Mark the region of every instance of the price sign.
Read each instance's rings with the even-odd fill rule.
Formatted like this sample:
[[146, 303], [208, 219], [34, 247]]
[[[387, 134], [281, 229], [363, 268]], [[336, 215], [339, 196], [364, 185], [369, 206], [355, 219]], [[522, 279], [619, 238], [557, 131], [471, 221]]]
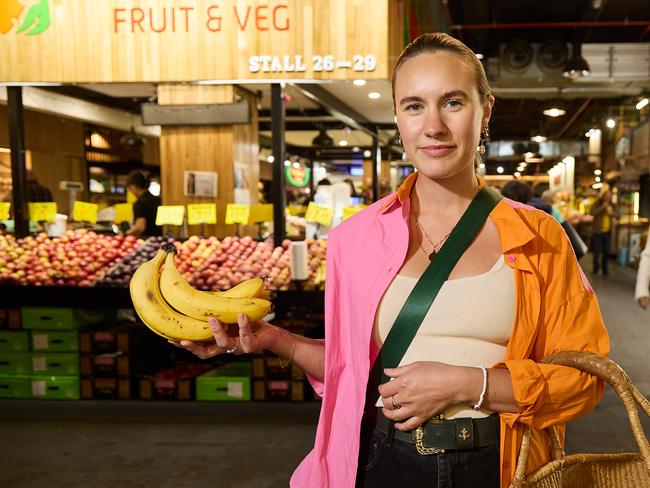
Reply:
[[8, 220], [10, 217], [10, 205], [12, 205], [8, 202], [0, 202], [0, 221], [4, 220]]
[[133, 218], [133, 205], [130, 203], [115, 204], [115, 215], [114, 222], [118, 224], [125, 222], [131, 222]]
[[316, 223], [327, 226], [331, 226], [332, 222], [333, 214], [333, 209], [329, 207], [318, 205], [311, 201], [308, 206], [305, 218], [306, 221]]
[[97, 223], [97, 204], [87, 203], [88, 202], [75, 201], [73, 205], [73, 220], [80, 222], [83, 221], [89, 222], [93, 224]]
[[250, 223], [273, 222], [273, 204], [260, 204], [251, 206], [250, 215]]
[[226, 210], [225, 224], [249, 224], [250, 212], [251, 208], [249, 205], [235, 204], [228, 204]]
[[170, 206], [159, 206], [157, 210], [156, 221], [156, 226], [167, 225], [174, 225], [179, 226], [183, 224], [183, 220], [185, 213], [185, 207], [182, 205], [172, 205]]
[[354, 215], [365, 208], [364, 204], [361, 206], [348, 206], [343, 208], [342, 220], [345, 220]]
[[55, 218], [57, 211], [57, 206], [55, 202], [30, 202], [28, 205], [30, 220], [37, 222], [55, 222]]
[[187, 204], [188, 216], [188, 224], [192, 225], [203, 224], [217, 224], [217, 213], [216, 204], [212, 203], [206, 204]]

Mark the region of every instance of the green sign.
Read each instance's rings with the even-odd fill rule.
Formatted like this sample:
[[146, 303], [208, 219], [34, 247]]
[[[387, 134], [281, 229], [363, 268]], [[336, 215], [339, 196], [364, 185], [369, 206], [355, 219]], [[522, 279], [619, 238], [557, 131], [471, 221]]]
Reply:
[[306, 168], [301, 166], [297, 167], [293, 167], [293, 164], [285, 167], [285, 172], [287, 180], [291, 185], [298, 187], [305, 187], [309, 183], [310, 175], [310, 168]]

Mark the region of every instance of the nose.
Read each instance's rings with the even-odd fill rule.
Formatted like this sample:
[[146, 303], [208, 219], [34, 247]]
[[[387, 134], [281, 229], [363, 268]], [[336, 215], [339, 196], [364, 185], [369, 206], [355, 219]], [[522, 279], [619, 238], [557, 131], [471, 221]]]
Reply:
[[425, 122], [424, 127], [424, 135], [430, 138], [437, 139], [446, 134], [448, 130], [440, 111], [434, 109], [429, 111], [428, 111]]

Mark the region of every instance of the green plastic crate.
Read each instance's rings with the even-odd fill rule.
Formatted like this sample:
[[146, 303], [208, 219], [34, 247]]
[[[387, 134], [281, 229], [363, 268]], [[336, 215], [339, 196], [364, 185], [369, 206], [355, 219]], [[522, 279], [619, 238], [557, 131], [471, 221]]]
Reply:
[[31, 369], [33, 374], [62, 375], [79, 375], [80, 366], [79, 353], [32, 353], [31, 358]]
[[73, 331], [31, 331], [31, 350], [40, 352], [44, 351], [51, 352], [75, 352], [79, 350], [79, 336], [77, 330]]
[[40, 399], [65, 400], [76, 400], [80, 399], [80, 382], [79, 376], [69, 376], [31, 375], [29, 379], [31, 391], [31, 398]]
[[94, 310], [78, 309], [59, 307], [23, 307], [21, 313], [22, 323], [23, 329], [38, 330], [67, 330], [76, 329], [103, 322], [110, 320], [115, 317], [115, 312], [110, 310]]
[[207, 373], [196, 378], [196, 399], [200, 401], [251, 401], [251, 367], [250, 363], [231, 363], [215, 369]]
[[31, 371], [31, 356], [29, 353], [19, 352], [0, 352], [0, 375], [14, 375], [29, 374]]
[[0, 398], [31, 398], [30, 383], [30, 378], [26, 375], [0, 375]]
[[18, 331], [0, 330], [0, 352], [29, 352], [29, 333], [26, 331]]

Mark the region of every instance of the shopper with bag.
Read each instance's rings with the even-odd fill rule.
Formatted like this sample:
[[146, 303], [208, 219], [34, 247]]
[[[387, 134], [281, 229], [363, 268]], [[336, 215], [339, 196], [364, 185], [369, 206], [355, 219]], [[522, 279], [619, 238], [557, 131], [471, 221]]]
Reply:
[[331, 488], [415, 486], [420, 487], [507, 487], [513, 476], [525, 424], [533, 427], [529, 465], [533, 469], [550, 460], [550, 447], [541, 430], [552, 425], [560, 426], [593, 408], [602, 395], [603, 384], [593, 376], [564, 367], [537, 362], [553, 351], [578, 349], [608, 354], [609, 341], [594, 293], [580, 269], [563, 230], [552, 217], [502, 197], [476, 177], [475, 166], [483, 152], [494, 102], [481, 64], [464, 44], [444, 34], [427, 34], [414, 40], [399, 57], [393, 75], [394, 109], [406, 156], [417, 170], [394, 192], [332, 229], [328, 239], [324, 342], [296, 336], [262, 321], [251, 322], [241, 315], [238, 330], [231, 333], [212, 320], [215, 344], [178, 343], [203, 358], [233, 350], [237, 354], [268, 349], [305, 370], [316, 391], [323, 399], [314, 448], [290, 479], [292, 488]]

